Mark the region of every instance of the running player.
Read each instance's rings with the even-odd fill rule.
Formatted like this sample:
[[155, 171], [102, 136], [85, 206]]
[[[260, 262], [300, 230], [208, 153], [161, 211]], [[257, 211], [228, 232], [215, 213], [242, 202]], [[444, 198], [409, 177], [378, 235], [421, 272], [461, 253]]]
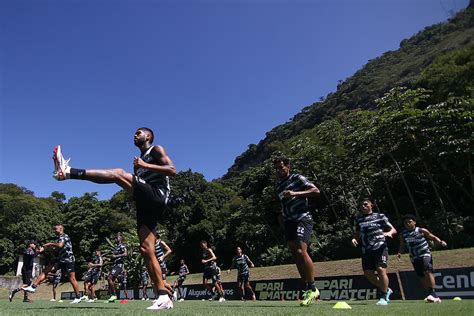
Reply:
[[129, 255], [127, 249], [123, 241], [123, 236], [121, 233], [117, 233], [116, 238], [116, 247], [114, 250], [111, 258], [113, 262], [112, 268], [107, 278], [108, 283], [109, 287], [109, 291], [111, 295], [107, 302], [113, 302], [117, 300], [117, 296], [115, 284], [115, 280], [119, 278], [123, 279], [123, 275], [125, 271], [125, 257]]
[[[36, 248], [36, 244], [34, 241], [30, 241], [26, 249], [23, 253], [23, 265], [21, 271], [22, 278], [23, 284], [22, 286], [10, 292], [9, 297], [10, 302], [11, 302], [15, 294], [20, 291], [25, 287], [32, 283], [32, 277], [34, 261], [34, 258], [38, 256], [45, 248]], [[24, 297], [23, 302], [31, 302], [28, 297], [28, 292], [24, 291]]]
[[75, 272], [75, 258], [73, 252], [71, 240], [68, 235], [64, 233], [64, 228], [62, 224], [58, 224], [53, 227], [54, 232], [58, 238], [56, 243], [47, 243], [43, 245], [44, 248], [53, 247], [58, 250], [59, 263], [50, 263], [40, 274], [34, 283], [27, 287], [23, 288], [23, 291], [34, 293], [37, 287], [46, 280], [46, 275], [50, 272], [54, 273], [57, 269], [61, 269], [63, 275], [67, 275], [75, 293], [75, 298], [70, 304], [77, 304], [81, 302], [79, 290], [79, 286], [76, 279]]
[[247, 255], [243, 254], [241, 247], [236, 247], [236, 256], [233, 258], [231, 267], [228, 271], [229, 274], [232, 268], [236, 267], [238, 271], [237, 276], [237, 281], [240, 294], [242, 301], [245, 301], [245, 297], [251, 297], [253, 301], [257, 301], [255, 295], [250, 284], [249, 276], [250, 272], [249, 267], [253, 269], [254, 265]]
[[134, 135], [134, 143], [140, 151], [140, 157], [135, 157], [133, 161], [134, 169], [134, 176], [122, 169], [94, 170], [76, 169], [69, 166], [69, 160], [65, 160], [62, 155], [60, 145], [55, 148], [53, 159], [55, 166], [54, 177], [58, 180], [74, 179], [85, 180], [101, 184], [115, 183], [124, 189], [135, 200], [137, 215], [137, 229], [140, 242], [140, 250], [143, 257], [152, 282], [155, 294], [158, 297], [148, 309], [156, 310], [172, 308], [173, 304], [169, 296], [170, 292], [166, 287], [161, 277], [162, 273], [154, 252], [155, 238], [154, 231], [168, 202], [170, 192], [169, 177], [176, 175], [176, 168], [163, 147], [159, 145], [153, 146], [154, 134], [152, 130], [146, 127], [142, 127], [137, 129]]
[[[100, 249], [96, 249], [94, 255], [94, 259], [87, 264], [89, 269], [84, 280], [84, 299], [91, 303], [97, 300], [95, 293], [95, 289], [94, 287], [97, 283], [99, 279], [102, 272], [103, 260]], [[86, 296], [90, 290], [90, 297]]]
[[305, 284], [305, 289], [303, 293], [303, 298], [300, 304], [302, 306], [307, 306], [313, 303], [319, 296], [319, 291], [316, 287], [315, 280], [315, 270], [313, 262], [308, 253], [308, 248], [314, 224], [309, 207], [308, 197], [313, 197], [319, 195], [319, 189], [305, 177], [299, 174], [291, 172], [291, 167], [290, 160], [284, 156], [274, 159], [273, 163], [280, 181], [276, 187], [276, 191], [281, 203], [281, 209], [278, 213], [278, 218], [280, 225], [284, 228], [286, 241], [294, 259], [299, 272], [302, 279]]
[[[219, 302], [223, 302], [225, 301], [223, 289], [219, 279], [219, 274], [218, 269], [216, 263], [217, 258], [212, 249], [208, 245], [207, 241], [203, 240], [200, 243], [202, 251], [202, 258], [201, 262], [204, 266], [203, 280], [203, 284], [213, 296], [209, 299], [212, 300], [219, 297]], [[212, 280], [212, 285], [208, 284], [206, 280]], [[213, 287], [218, 291], [214, 294]]]
[[52, 290], [53, 298], [49, 300], [52, 302], [56, 301], [56, 289], [60, 282], [62, 276], [61, 269], [57, 269], [56, 272], [53, 273], [53, 272], [48, 273], [47, 278], [47, 282], [52, 286]]
[[147, 289], [149, 282], [149, 275], [146, 269], [147, 268], [143, 268], [141, 273], [140, 276], [140, 283], [142, 290], [143, 293], [142, 300], [149, 300], [148, 294], [147, 293]]
[[172, 253], [172, 251], [170, 247], [161, 239], [159, 234], [157, 233], [156, 232], [155, 253], [161, 268], [162, 274], [162, 280], [166, 280], [167, 269], [167, 265], [166, 264], [165, 259], [168, 255]]
[[447, 247], [447, 243], [431, 233], [428, 229], [422, 228], [416, 226], [416, 218], [413, 214], [408, 214], [403, 217], [404, 230], [400, 236], [400, 247], [398, 255], [399, 260], [401, 255], [405, 250], [405, 245], [407, 246], [412, 264], [416, 273], [420, 278], [423, 286], [428, 292], [425, 301], [431, 303], [440, 303], [441, 300], [436, 293], [435, 290], [436, 285], [433, 273], [433, 263], [430, 248], [427, 239], [431, 240], [444, 247]]
[[365, 275], [369, 282], [378, 288], [380, 292], [380, 298], [376, 304], [379, 305], [387, 305], [390, 301], [390, 296], [393, 292], [389, 287], [389, 280], [387, 274], [388, 250], [386, 239], [388, 237], [392, 238], [397, 232], [386, 216], [381, 213], [374, 213], [373, 210], [374, 203], [371, 199], [366, 197], [361, 200], [360, 206], [362, 214], [357, 217], [354, 222], [355, 228], [354, 238], [352, 240], [352, 245], [357, 248], [359, 239], [362, 244], [362, 267]]
[[178, 274], [178, 278], [175, 281], [173, 285], [173, 290], [175, 299], [180, 301], [184, 301], [184, 297], [182, 297], [180, 291], [178, 290], [182, 287], [187, 275], [189, 274], [189, 270], [186, 264], [185, 263], [184, 259], [180, 259], [180, 265]]

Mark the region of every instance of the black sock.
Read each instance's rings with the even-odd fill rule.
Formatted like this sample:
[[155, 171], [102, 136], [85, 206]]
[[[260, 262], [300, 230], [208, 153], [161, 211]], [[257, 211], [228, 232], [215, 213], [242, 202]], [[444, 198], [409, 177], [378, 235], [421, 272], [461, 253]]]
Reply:
[[314, 281], [312, 282], [306, 282], [305, 284], [305, 288], [306, 292], [308, 290], [316, 291], [316, 286]]
[[78, 179], [83, 180], [85, 179], [86, 171], [85, 169], [79, 169], [71, 168], [70, 171], [70, 179]]
[[431, 295], [435, 297], [438, 297], [434, 289], [435, 288], [429, 288], [428, 291], [428, 295]]

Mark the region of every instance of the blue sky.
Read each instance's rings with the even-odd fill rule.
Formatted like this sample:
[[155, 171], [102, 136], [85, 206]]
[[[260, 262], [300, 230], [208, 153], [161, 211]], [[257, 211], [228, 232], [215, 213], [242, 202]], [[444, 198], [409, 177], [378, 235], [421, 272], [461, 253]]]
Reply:
[[451, 14], [466, 7], [469, 0], [323, 0], [319, 1], [241, 0], [176, 1], [64, 0], [37, 1], [12, 0], [0, 2], [0, 182], [17, 184], [35, 192], [35, 196], [48, 196], [54, 191], [64, 192], [68, 198], [90, 192], [98, 192], [101, 199], [110, 198], [119, 188], [114, 185], [99, 185], [82, 181], [55, 182], [52, 178], [52, 149], [60, 143], [66, 158], [71, 157], [71, 166], [81, 168], [106, 168], [121, 167], [131, 172], [133, 157], [138, 153], [131, 139], [138, 126], [147, 126], [155, 130], [157, 143], [163, 145], [179, 170], [191, 169], [204, 175], [209, 180], [222, 176], [249, 144], [257, 143], [274, 127], [287, 121], [304, 107], [335, 90], [338, 80], [349, 77], [369, 60], [389, 50], [397, 50], [400, 42], [428, 26], [448, 19]]

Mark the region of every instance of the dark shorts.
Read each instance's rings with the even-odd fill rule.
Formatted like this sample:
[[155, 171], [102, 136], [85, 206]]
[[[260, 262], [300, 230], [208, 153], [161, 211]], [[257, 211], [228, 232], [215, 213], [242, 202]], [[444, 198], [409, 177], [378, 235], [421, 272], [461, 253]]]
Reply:
[[419, 277], [423, 277], [427, 271], [428, 272], [433, 273], [433, 264], [432, 257], [431, 255], [425, 257], [413, 259], [412, 264], [416, 273]]
[[249, 282], [249, 273], [245, 273], [241, 274], [238, 274], [237, 277], [237, 282], [240, 282], [245, 283]]
[[27, 284], [30, 285], [32, 281], [32, 270], [24, 270], [22, 269], [21, 271], [23, 284]]
[[58, 267], [58, 269], [62, 269], [61, 270], [62, 275], [68, 277], [69, 279], [69, 273], [74, 272], [75, 272], [75, 262], [59, 262]]
[[186, 278], [186, 276], [179, 276], [176, 280], [176, 282], [178, 286], [182, 286]]
[[213, 281], [213, 283], [214, 283], [220, 280], [217, 269], [214, 265], [210, 265], [212, 266], [207, 266], [204, 268], [203, 279], [209, 279]]
[[162, 279], [165, 280], [166, 280], [166, 275], [168, 271], [166, 264], [163, 260], [162, 262], [159, 262], [162, 274]]
[[61, 275], [58, 275], [56, 274], [48, 277], [48, 282], [54, 287], [58, 287], [56, 286], [60, 283], [61, 277]]
[[87, 273], [85, 278], [84, 281], [85, 282], [91, 282], [89, 283], [96, 285], [100, 277], [100, 272], [90, 272], [92, 273]]
[[114, 281], [118, 278], [124, 274], [124, 269], [123, 265], [119, 264], [120, 265], [115, 265], [113, 266], [111, 272], [110, 270], [109, 276], [111, 276], [113, 281]]
[[285, 221], [284, 223], [285, 233], [285, 237], [287, 241], [301, 241], [309, 245], [314, 224], [312, 220], [308, 219], [305, 219], [300, 221]]
[[133, 176], [133, 193], [136, 207], [137, 223], [138, 228], [145, 225], [152, 231], [154, 230], [165, 209], [166, 209], [167, 197], [162, 190], [145, 182], [137, 176]]
[[372, 251], [367, 251], [363, 254], [362, 255], [362, 267], [364, 271], [366, 270], [370, 270], [374, 271], [379, 267], [383, 268], [387, 268], [388, 256], [388, 248], [385, 244], [383, 247], [382, 245], [379, 249]]

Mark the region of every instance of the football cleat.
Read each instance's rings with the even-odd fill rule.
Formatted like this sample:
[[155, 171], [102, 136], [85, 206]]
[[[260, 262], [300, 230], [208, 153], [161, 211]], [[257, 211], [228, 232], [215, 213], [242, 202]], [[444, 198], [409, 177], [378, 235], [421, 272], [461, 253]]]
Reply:
[[320, 293], [318, 289], [314, 290], [316, 291], [308, 290], [303, 292], [303, 298], [300, 304], [300, 306], [308, 306], [313, 303], [314, 303], [317, 298], [319, 297]]
[[170, 299], [168, 295], [160, 295], [157, 299], [153, 301], [153, 305], [147, 308], [147, 310], [158, 310], [169, 309], [173, 308], [173, 303], [171, 299]]
[[69, 178], [69, 174], [70, 168], [69, 163], [70, 159], [67, 160], [63, 157], [60, 145], [57, 145], [54, 150], [52, 160], [53, 158], [54, 167], [53, 178], [54, 178], [59, 181], [65, 180]]

